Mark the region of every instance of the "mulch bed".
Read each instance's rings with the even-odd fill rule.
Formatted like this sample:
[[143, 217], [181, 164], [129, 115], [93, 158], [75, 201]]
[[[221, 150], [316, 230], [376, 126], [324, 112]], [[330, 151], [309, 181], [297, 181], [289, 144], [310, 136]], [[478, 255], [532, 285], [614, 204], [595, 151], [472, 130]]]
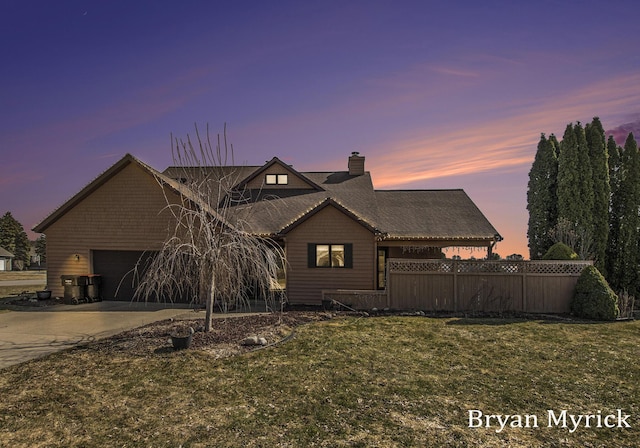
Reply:
[[207, 352], [215, 358], [221, 358], [245, 353], [263, 346], [246, 346], [241, 343], [247, 337], [257, 336], [266, 339], [268, 345], [276, 344], [291, 335], [296, 327], [308, 323], [332, 319], [336, 314], [317, 311], [289, 311], [284, 313], [260, 314], [245, 316], [218, 318], [214, 319], [212, 331], [204, 333], [204, 319], [175, 320], [171, 319], [157, 322], [122, 333], [109, 338], [92, 343], [89, 348], [106, 354], [124, 352], [130, 355], [147, 356], [174, 352], [171, 340], [171, 334], [189, 327], [193, 328], [194, 332], [189, 350], [197, 350]]
[[30, 295], [20, 295], [14, 298], [10, 298], [0, 299], [0, 308], [13, 309], [20, 309], [37, 308], [48, 307], [64, 303], [61, 298], [53, 297], [49, 299], [41, 300], [36, 298], [35, 293]]

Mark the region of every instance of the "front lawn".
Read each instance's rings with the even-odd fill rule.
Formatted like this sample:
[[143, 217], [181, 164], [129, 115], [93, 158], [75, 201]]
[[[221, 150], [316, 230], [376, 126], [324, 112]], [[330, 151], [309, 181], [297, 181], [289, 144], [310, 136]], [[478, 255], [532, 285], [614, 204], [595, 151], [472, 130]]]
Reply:
[[[202, 351], [169, 352], [161, 350], [143, 355], [121, 350], [105, 351], [90, 345], [3, 370], [0, 375], [0, 446], [243, 446], [247, 447], [294, 446], [495, 446], [636, 446], [640, 435], [640, 326], [639, 322], [580, 323], [486, 319], [432, 319], [416, 317], [346, 318], [299, 326], [295, 337], [282, 345], [218, 361]], [[617, 414], [619, 408], [632, 428], [570, 428], [548, 426], [548, 412], [597, 415]], [[494, 418], [491, 428], [469, 428], [469, 410], [478, 410], [486, 414], [537, 415], [539, 427], [501, 429]]]

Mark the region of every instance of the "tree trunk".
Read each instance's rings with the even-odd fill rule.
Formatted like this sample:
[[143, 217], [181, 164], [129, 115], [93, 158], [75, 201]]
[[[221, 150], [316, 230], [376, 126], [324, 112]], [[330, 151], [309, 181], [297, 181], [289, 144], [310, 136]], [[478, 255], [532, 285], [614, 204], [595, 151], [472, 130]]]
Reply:
[[213, 313], [215, 301], [215, 285], [213, 280], [211, 284], [210, 290], [207, 296], [206, 305], [205, 328], [205, 332], [211, 332], [212, 328]]

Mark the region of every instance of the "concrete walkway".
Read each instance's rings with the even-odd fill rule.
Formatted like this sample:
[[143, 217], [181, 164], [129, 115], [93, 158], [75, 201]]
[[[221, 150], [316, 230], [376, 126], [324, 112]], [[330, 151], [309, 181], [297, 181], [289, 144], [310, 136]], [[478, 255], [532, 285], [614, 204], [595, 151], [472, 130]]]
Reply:
[[87, 304], [73, 305], [60, 305], [32, 310], [0, 312], [0, 369], [36, 358], [83, 343], [109, 336], [154, 322], [170, 318], [204, 317], [204, 312], [196, 312], [184, 305], [147, 304], [141, 303], [105, 301]]

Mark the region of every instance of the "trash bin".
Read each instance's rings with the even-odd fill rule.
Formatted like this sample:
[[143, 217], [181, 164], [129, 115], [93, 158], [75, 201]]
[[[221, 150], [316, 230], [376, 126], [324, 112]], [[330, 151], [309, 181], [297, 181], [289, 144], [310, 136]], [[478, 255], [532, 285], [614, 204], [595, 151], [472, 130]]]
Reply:
[[89, 301], [102, 301], [101, 287], [102, 281], [102, 276], [98, 274], [88, 274], [87, 277], [87, 281], [86, 296]]
[[62, 275], [61, 280], [64, 287], [64, 293], [63, 302], [66, 304], [77, 304], [86, 301], [86, 294], [87, 276], [77, 275]]

